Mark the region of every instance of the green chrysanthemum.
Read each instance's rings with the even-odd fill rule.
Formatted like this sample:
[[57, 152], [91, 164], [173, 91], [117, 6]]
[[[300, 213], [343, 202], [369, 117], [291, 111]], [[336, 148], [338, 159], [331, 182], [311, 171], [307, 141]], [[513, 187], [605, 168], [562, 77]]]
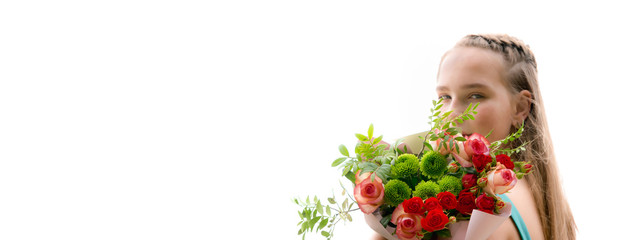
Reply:
[[440, 186], [434, 182], [430, 181], [422, 181], [424, 182], [420, 182], [415, 188], [415, 191], [413, 192], [413, 196], [417, 196], [423, 199], [426, 199], [432, 197], [436, 197], [437, 194], [441, 192], [440, 190]]
[[391, 168], [391, 175], [394, 178], [405, 178], [417, 175], [419, 167], [418, 163], [419, 159], [415, 155], [411, 154], [401, 154], [397, 159], [394, 164]]
[[402, 163], [411, 160], [417, 161], [418, 163], [418, 159], [416, 155], [408, 153], [403, 153], [405, 154], [401, 154], [396, 160], [396, 163]]
[[396, 206], [403, 202], [405, 199], [409, 199], [411, 196], [411, 190], [409, 186], [404, 181], [393, 179], [389, 181], [384, 185], [384, 198], [385, 202], [393, 206]]
[[447, 191], [452, 193], [457, 196], [463, 188], [461, 179], [458, 178], [453, 176], [445, 176], [439, 180], [438, 183], [441, 192]]
[[441, 154], [435, 151], [428, 151], [423, 157], [420, 163], [420, 169], [423, 174], [431, 178], [438, 178], [444, 174], [447, 166], [447, 161], [445, 157]]

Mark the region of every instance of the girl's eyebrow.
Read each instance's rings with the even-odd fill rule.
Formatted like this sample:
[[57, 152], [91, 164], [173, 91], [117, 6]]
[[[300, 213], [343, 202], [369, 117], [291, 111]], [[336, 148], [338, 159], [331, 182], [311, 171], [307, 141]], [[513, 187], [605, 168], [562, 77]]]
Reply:
[[[488, 86], [480, 83], [471, 83], [469, 84], [464, 85], [460, 88], [464, 89], [468, 89], [483, 88], [488, 88]], [[438, 91], [445, 91], [449, 90], [449, 88], [445, 86], [439, 86], [435, 89]]]
[[465, 89], [484, 88], [488, 88], [488, 86], [480, 83], [471, 83], [473, 84], [468, 84], [461, 87]]

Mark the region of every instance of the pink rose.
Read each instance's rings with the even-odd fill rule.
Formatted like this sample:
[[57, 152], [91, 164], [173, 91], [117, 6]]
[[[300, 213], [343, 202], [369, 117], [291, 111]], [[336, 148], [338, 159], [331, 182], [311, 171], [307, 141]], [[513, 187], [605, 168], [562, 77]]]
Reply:
[[459, 162], [462, 167], [472, 167], [473, 165], [469, 156], [466, 152], [464, 145], [465, 144], [458, 144], [458, 152], [454, 151], [451, 152], [455, 160]]
[[423, 238], [422, 230], [421, 221], [423, 219], [423, 215], [411, 213], [406, 213], [404, 210], [403, 203], [397, 206], [394, 211], [391, 218], [391, 222], [396, 225], [397, 225], [396, 232], [397, 237], [402, 240], [414, 240]]
[[507, 192], [515, 186], [517, 182], [517, 178], [516, 175], [513, 171], [498, 163], [496, 168], [488, 172], [487, 176], [488, 180], [486, 188], [484, 190], [492, 195], [497, 194], [502, 194]]
[[473, 134], [466, 138], [468, 140], [464, 142], [464, 149], [467, 155], [468, 159], [473, 159], [471, 158], [475, 155], [489, 155], [490, 148], [489, 150], [488, 146], [490, 146], [490, 144], [487, 139], [483, 136], [477, 133], [473, 133]]
[[370, 180], [371, 172], [360, 175], [361, 170], [360, 172], [359, 170], [356, 174], [354, 193], [355, 200], [356, 200], [361, 211], [366, 214], [370, 214], [378, 208], [383, 203], [384, 195], [384, 189], [382, 181], [379, 177], [375, 176], [374, 182]]

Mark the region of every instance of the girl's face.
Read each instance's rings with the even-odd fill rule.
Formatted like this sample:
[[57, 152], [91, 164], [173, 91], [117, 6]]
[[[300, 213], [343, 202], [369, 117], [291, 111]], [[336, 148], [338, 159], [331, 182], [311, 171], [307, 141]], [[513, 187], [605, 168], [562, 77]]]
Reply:
[[497, 53], [487, 50], [469, 47], [459, 47], [451, 50], [442, 61], [440, 65], [436, 91], [439, 97], [444, 99], [443, 103], [442, 112], [453, 110], [452, 117], [458, 116], [467, 108], [470, 103], [480, 103], [476, 110], [475, 120], [466, 121], [458, 125], [462, 130], [462, 135], [469, 135], [473, 133], [478, 133], [484, 136], [493, 130], [487, 140], [491, 142], [505, 138], [509, 133], [513, 123], [517, 123], [522, 114], [517, 113], [516, 101], [518, 101], [518, 96], [511, 94], [505, 82], [505, 70], [503, 57]]

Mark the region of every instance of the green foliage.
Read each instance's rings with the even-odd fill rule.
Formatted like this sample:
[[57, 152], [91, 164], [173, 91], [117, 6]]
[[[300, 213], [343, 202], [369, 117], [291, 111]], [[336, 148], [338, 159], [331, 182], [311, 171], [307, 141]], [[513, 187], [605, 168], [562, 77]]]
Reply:
[[415, 155], [406, 153], [399, 156], [395, 162], [395, 163], [391, 168], [391, 177], [396, 178], [408, 178], [417, 176], [419, 168], [419, 159]]
[[413, 196], [417, 196], [423, 199], [426, 199], [430, 197], [436, 197], [437, 194], [441, 192], [440, 187], [438, 184], [432, 181], [422, 181], [415, 187], [415, 191], [413, 192]]
[[490, 146], [491, 152], [492, 155], [505, 154], [510, 155], [521, 152], [521, 151], [525, 151], [525, 145], [528, 143], [526, 142], [517, 147], [513, 149], [500, 149], [504, 146], [506, 146], [510, 143], [521, 137], [524, 130], [524, 122], [519, 129], [514, 133], [501, 140], [493, 142]]
[[332, 167], [337, 167], [342, 168], [342, 175], [354, 182], [354, 173], [362, 169], [361, 174], [372, 172], [371, 179], [373, 180], [376, 176], [382, 179], [383, 183], [386, 183], [391, 174], [391, 165], [397, 157], [397, 153], [395, 148], [386, 149], [390, 146], [381, 143], [383, 136], [373, 137], [374, 129], [372, 123], [367, 131], [367, 135], [361, 134], [355, 134], [358, 141], [355, 148], [355, 157], [352, 157], [344, 145], [339, 145], [339, 152], [344, 156], [332, 161]]
[[436, 151], [428, 151], [422, 158], [420, 164], [420, 169], [423, 175], [427, 176], [431, 178], [438, 178], [442, 176], [445, 172], [447, 168], [447, 159], [441, 154]]
[[364, 162], [359, 164], [359, 167], [362, 169], [361, 174], [363, 174], [368, 172], [372, 172], [375, 174], [371, 174], [371, 178], [372, 182], [374, 180], [376, 176], [380, 178], [384, 184], [385, 183], [387, 182], [389, 177], [390, 177], [391, 165], [389, 164], [385, 164], [379, 165], [374, 163], [368, 162]]
[[457, 196], [463, 188], [461, 179], [457, 177], [447, 175], [447, 176], [442, 177], [438, 182], [439, 187], [440, 185], [440, 191], [442, 192], [447, 191], [452, 193]]
[[[459, 151], [457, 145], [458, 145], [457, 141], [467, 141], [462, 137], [451, 137], [461, 132], [461, 130], [457, 128], [457, 125], [462, 123], [467, 120], [474, 120], [474, 114], [478, 114], [476, 110], [479, 105], [479, 102], [475, 104], [471, 103], [469, 105], [462, 114], [454, 118], [450, 118], [453, 111], [448, 111], [443, 113], [439, 110], [443, 107], [442, 98], [437, 101], [433, 100], [433, 108], [430, 109], [431, 114], [428, 118], [430, 119], [430, 130], [423, 139], [424, 141], [422, 151], [427, 147], [429, 150], [442, 149], [449, 149], [453, 146], [456, 146], [456, 151]], [[431, 146], [430, 141], [435, 141], [441, 139], [439, 146]], [[435, 130], [439, 130], [439, 134], [435, 134]], [[421, 156], [421, 153], [417, 154]]]
[[[305, 239], [307, 233], [317, 233], [321, 230], [320, 234], [327, 239], [332, 239], [336, 224], [342, 221], [345, 222], [350, 221], [351, 223], [352, 219], [350, 212], [359, 210], [359, 208], [352, 209], [353, 205], [356, 203], [349, 194], [340, 205], [335, 196], [327, 199], [328, 204], [323, 204], [321, 200], [315, 195], [311, 202], [310, 196], [307, 197], [305, 201], [298, 199], [293, 199], [294, 203], [299, 205], [302, 211], [297, 211], [301, 221], [297, 224], [299, 226], [298, 235], [302, 235], [302, 239]], [[344, 187], [341, 196], [345, 197], [347, 192]]]
[[409, 186], [404, 182], [397, 179], [393, 179], [384, 185], [384, 198], [385, 202], [393, 206], [397, 206], [405, 200], [411, 197], [411, 190]]

